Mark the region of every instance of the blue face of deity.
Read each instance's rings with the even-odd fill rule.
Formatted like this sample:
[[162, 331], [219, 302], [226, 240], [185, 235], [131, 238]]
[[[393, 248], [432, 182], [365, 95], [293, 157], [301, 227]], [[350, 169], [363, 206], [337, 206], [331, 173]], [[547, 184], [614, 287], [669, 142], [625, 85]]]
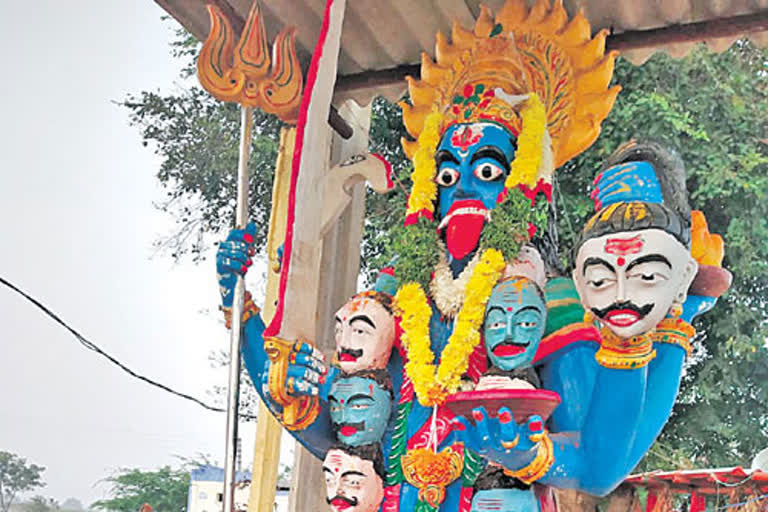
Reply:
[[529, 512], [539, 512], [540, 508], [537, 500], [535, 494], [532, 489], [525, 490], [519, 489], [490, 489], [486, 490], [479, 490], [474, 496], [472, 500], [470, 512], [512, 511]]
[[504, 188], [505, 180], [515, 153], [515, 141], [507, 130], [493, 123], [455, 124], [446, 130], [437, 149], [436, 156], [440, 227], [445, 237], [448, 250], [454, 258], [462, 258], [475, 249], [482, 229]]
[[392, 406], [392, 398], [390, 393], [379, 385], [373, 378], [363, 377], [340, 377], [333, 383], [329, 394], [330, 416], [340, 442], [354, 446], [373, 443], [380, 441], [387, 427]]
[[546, 305], [534, 283], [524, 277], [499, 283], [495, 286], [487, 304], [484, 328], [484, 340], [486, 349], [492, 365], [506, 371], [530, 366], [544, 332], [546, 317]]

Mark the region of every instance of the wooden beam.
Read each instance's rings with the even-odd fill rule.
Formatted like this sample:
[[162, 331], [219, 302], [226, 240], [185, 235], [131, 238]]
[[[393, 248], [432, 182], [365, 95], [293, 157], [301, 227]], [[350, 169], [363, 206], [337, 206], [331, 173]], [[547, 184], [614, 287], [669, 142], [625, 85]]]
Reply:
[[[757, 13], [692, 23], [675, 25], [654, 29], [624, 32], [608, 36], [606, 46], [608, 50], [625, 50], [656, 47], [670, 44], [695, 42], [724, 37], [737, 37], [744, 34], [768, 30], [768, 9]], [[408, 76], [420, 77], [420, 64], [405, 64], [396, 67], [379, 70], [372, 70], [338, 77], [335, 90], [337, 94], [341, 92], [347, 93], [359, 90], [389, 86], [402, 82]]]
[[392, 68], [368, 71], [351, 75], [343, 75], [338, 77], [335, 90], [336, 93], [343, 92], [352, 92], [358, 90], [389, 86], [394, 84], [403, 82], [406, 76], [420, 77], [420, 64], [407, 64]]
[[646, 30], [628, 31], [617, 34], [611, 34], [606, 41], [606, 50], [627, 50], [656, 47], [671, 44], [698, 42], [710, 39], [729, 37], [738, 37], [744, 34], [768, 30], [768, 9], [755, 13], [684, 24], [680, 24]]

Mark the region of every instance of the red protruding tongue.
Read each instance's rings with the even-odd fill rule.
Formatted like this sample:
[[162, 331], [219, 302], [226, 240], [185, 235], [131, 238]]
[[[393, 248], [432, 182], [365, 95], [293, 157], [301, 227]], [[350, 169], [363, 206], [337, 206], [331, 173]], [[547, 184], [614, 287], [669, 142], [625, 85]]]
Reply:
[[445, 231], [447, 249], [454, 258], [459, 259], [463, 258], [469, 254], [477, 247], [479, 240], [485, 221], [484, 215], [456, 215], [450, 219]]
[[525, 351], [525, 347], [520, 345], [510, 345], [502, 344], [493, 349], [494, 355], [501, 357], [507, 357], [517, 355]]
[[348, 437], [353, 435], [357, 433], [357, 429], [355, 427], [349, 426], [342, 426], [340, 430], [340, 434], [343, 436]]
[[343, 353], [339, 356], [339, 360], [343, 362], [355, 362], [358, 358], [346, 352], [344, 353]]

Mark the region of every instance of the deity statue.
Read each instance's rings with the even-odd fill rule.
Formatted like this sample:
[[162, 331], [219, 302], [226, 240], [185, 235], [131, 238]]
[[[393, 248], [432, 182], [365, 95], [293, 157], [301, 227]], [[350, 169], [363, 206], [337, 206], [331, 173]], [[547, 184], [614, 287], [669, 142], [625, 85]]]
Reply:
[[[454, 23], [450, 41], [438, 32], [434, 60], [423, 56], [420, 80], [409, 79], [410, 103], [402, 103], [404, 124], [412, 139], [402, 143], [415, 168], [395, 268], [370, 291], [353, 297], [336, 315], [336, 354], [330, 364], [309, 342], [292, 339], [289, 352], [269, 354], [272, 341], [264, 338], [264, 325], [252, 301], [246, 303], [242, 347], [244, 364], [270, 410], [308, 450], [325, 461], [329, 503], [336, 509], [381, 506], [382, 511], [481, 511], [500, 492], [479, 476], [490, 467], [526, 486], [534, 483], [604, 495], [620, 483], [648, 449], [669, 416], [677, 391], [692, 315], [710, 308], [716, 294], [701, 300], [685, 296], [702, 269], [692, 258], [690, 213], [666, 204], [664, 195], [650, 189], [665, 187], [664, 160], [631, 151], [609, 162], [597, 181], [598, 212], [587, 224], [577, 252], [573, 280], [556, 276], [544, 283], [544, 273], [527, 244], [547, 235], [554, 170], [592, 144], [620, 89], [609, 85], [616, 53], [604, 51], [606, 30], [593, 35], [582, 13], [570, 19], [561, 4], [538, 0], [530, 9], [523, 0], [508, 0], [495, 17], [483, 7], [472, 31]], [[525, 372], [541, 390], [558, 394], [561, 401], [549, 417], [516, 417], [513, 408], [488, 402], [474, 404], [468, 414], [455, 415], [450, 400], [465, 386], [475, 388], [489, 364], [513, 380]], [[217, 266], [224, 310], [231, 306], [234, 277], [248, 271], [251, 230], [234, 230], [218, 249]], [[347, 501], [344, 464], [366, 477], [365, 489]], [[372, 412], [360, 416], [348, 406], [353, 397]], [[508, 268], [515, 262], [532, 270], [522, 279]], [[700, 239], [713, 240], [699, 225]]]

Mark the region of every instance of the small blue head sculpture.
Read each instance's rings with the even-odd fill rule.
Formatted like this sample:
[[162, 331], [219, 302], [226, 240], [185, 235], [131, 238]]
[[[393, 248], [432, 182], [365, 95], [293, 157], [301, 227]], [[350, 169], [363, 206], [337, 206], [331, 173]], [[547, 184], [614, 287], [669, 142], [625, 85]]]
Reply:
[[522, 277], [513, 277], [497, 284], [494, 288], [487, 304], [484, 326], [484, 343], [492, 366], [506, 371], [530, 367], [544, 332], [546, 321], [546, 304], [539, 286], [530, 279]]
[[375, 370], [373, 371], [363, 371], [348, 375], [341, 374], [333, 383], [329, 395], [329, 403], [331, 420], [339, 442], [353, 446], [359, 446], [379, 442], [387, 428], [392, 408], [393, 395], [389, 376], [386, 370]]

